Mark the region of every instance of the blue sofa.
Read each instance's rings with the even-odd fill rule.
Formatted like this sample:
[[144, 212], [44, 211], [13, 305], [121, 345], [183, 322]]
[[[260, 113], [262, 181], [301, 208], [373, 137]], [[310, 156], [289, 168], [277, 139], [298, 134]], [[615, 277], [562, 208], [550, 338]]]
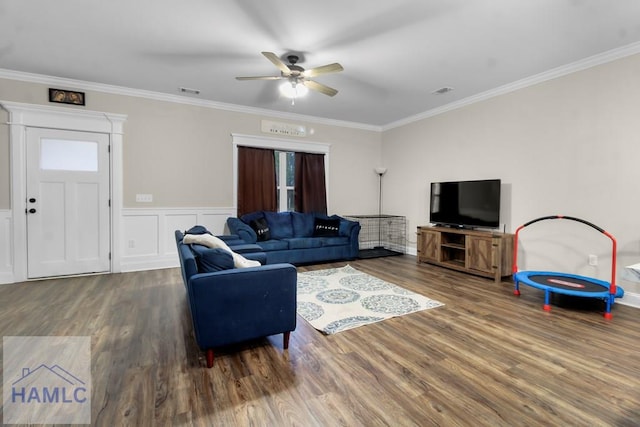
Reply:
[[258, 211], [243, 216], [239, 218], [231, 217], [226, 220], [230, 232], [240, 238], [242, 243], [246, 245], [258, 245], [266, 255], [267, 264], [280, 263], [302, 264], [345, 259], [354, 259], [358, 256], [359, 248], [358, 240], [361, 226], [358, 222], [351, 221], [336, 215], [329, 216], [295, 212], [278, 212]]
[[[297, 275], [295, 267], [289, 264], [262, 265], [258, 267], [242, 268], [233, 268], [233, 260], [229, 266], [230, 254], [220, 249], [211, 249], [183, 243], [184, 234], [176, 229], [175, 236], [184, 284], [186, 288], [196, 341], [200, 348], [206, 352], [207, 368], [213, 367], [214, 348], [266, 336], [283, 333], [284, 337], [283, 348], [287, 350], [290, 332], [296, 329]], [[254, 253], [255, 260], [263, 261], [264, 253]], [[251, 258], [253, 254], [243, 254], [247, 258]]]

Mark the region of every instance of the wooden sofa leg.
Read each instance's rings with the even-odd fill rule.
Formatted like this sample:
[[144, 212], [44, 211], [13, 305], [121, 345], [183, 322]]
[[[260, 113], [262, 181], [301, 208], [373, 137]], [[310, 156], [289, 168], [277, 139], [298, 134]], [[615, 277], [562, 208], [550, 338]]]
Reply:
[[214, 360], [214, 353], [212, 349], [207, 349], [206, 352], [206, 360], [207, 368], [211, 368], [213, 366]]
[[290, 336], [290, 331], [288, 331], [283, 333], [283, 347], [284, 349], [288, 349]]

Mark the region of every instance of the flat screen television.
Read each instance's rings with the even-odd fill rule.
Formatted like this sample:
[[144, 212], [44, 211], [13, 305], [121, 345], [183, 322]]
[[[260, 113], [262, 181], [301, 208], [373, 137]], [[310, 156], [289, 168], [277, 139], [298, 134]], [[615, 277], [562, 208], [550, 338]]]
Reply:
[[431, 182], [430, 197], [430, 222], [439, 225], [463, 228], [483, 227], [488, 228], [498, 228], [500, 221], [500, 197], [501, 181], [497, 179], [484, 180], [441, 182]]

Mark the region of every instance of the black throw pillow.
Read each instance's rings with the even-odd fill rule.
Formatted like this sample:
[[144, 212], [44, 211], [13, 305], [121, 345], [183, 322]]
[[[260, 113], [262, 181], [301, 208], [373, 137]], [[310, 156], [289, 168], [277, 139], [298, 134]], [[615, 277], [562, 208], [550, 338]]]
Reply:
[[271, 239], [270, 229], [267, 222], [265, 218], [261, 218], [250, 221], [250, 225], [256, 233], [257, 237], [257, 241], [266, 241]]
[[212, 235], [212, 233], [206, 229], [207, 228], [201, 225], [197, 225], [187, 230], [186, 230], [184, 234], [190, 234], [195, 235], [208, 234]]
[[335, 237], [339, 236], [339, 231], [340, 219], [330, 219], [316, 218], [314, 224], [314, 228], [313, 237]]

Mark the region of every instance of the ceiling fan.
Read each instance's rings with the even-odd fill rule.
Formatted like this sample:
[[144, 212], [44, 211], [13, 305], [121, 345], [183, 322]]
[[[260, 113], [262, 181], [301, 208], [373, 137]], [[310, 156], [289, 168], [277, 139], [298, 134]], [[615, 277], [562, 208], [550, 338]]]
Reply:
[[286, 85], [293, 90], [293, 96], [288, 96], [293, 98], [300, 94], [297, 89], [301, 86], [321, 93], [330, 96], [335, 96], [339, 91], [310, 79], [319, 75], [342, 71], [343, 67], [338, 63], [334, 63], [306, 70], [302, 67], [296, 64], [299, 60], [299, 56], [292, 54], [287, 56], [287, 60], [291, 63], [289, 65], [285, 64], [278, 56], [271, 52], [262, 52], [262, 54], [274, 64], [280, 71], [280, 76], [264, 76], [242, 77], [236, 77], [237, 80], [274, 80], [287, 79], [291, 85]]

